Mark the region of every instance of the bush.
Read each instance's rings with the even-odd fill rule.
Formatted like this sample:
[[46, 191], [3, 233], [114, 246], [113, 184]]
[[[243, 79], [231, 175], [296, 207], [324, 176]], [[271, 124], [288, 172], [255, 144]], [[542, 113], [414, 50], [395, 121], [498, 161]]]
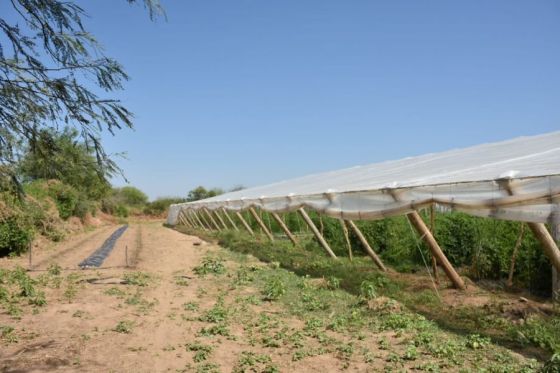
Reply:
[[75, 210], [79, 199], [78, 192], [73, 188], [60, 182], [51, 182], [49, 186], [49, 194], [54, 200], [58, 209], [60, 217], [65, 220], [74, 215]]
[[26, 184], [24, 189], [27, 194], [39, 201], [44, 201], [50, 198], [54, 201], [60, 217], [65, 220], [72, 216], [76, 216], [83, 219], [87, 213], [91, 210], [92, 202], [88, 201], [86, 197], [73, 187], [56, 180], [37, 180], [27, 184]]
[[0, 194], [0, 256], [20, 254], [26, 251], [31, 243], [33, 238], [33, 227], [30, 221], [24, 212], [23, 206], [25, 202], [20, 201], [9, 195], [5, 194]]
[[127, 205], [136, 206], [141, 206], [145, 205], [148, 201], [147, 195], [137, 188], [130, 186], [126, 186], [115, 190], [117, 190], [118, 199], [123, 203]]
[[109, 196], [105, 198], [101, 201], [101, 208], [103, 212], [120, 217], [127, 217], [132, 214], [132, 215], [141, 214], [145, 209], [148, 202], [148, 197], [143, 192], [136, 188], [131, 186], [127, 186], [122, 188], [113, 188]]
[[129, 216], [129, 209], [124, 205], [120, 204], [116, 206], [113, 212], [113, 216], [114, 214], [115, 216], [125, 218]]
[[143, 211], [147, 215], [160, 216], [165, 214], [171, 204], [180, 203], [187, 201], [183, 198], [175, 197], [162, 197], [164, 198], [159, 198], [154, 201], [147, 204]]
[[0, 256], [4, 256], [10, 254], [21, 254], [27, 250], [33, 238], [33, 230], [26, 224], [22, 220], [15, 217], [10, 217], [0, 223]]
[[64, 232], [61, 228], [62, 224], [62, 220], [60, 219], [58, 210], [54, 202], [49, 198], [42, 200], [37, 200], [29, 196], [25, 199], [25, 203], [23, 206], [25, 215], [29, 220], [35, 231], [54, 241], [61, 241], [64, 237]]
[[75, 216], [81, 219], [82, 220], [84, 220], [88, 213], [94, 214], [96, 209], [96, 204], [92, 201], [86, 200], [85, 196], [81, 196], [78, 200], [74, 209], [73, 216]]

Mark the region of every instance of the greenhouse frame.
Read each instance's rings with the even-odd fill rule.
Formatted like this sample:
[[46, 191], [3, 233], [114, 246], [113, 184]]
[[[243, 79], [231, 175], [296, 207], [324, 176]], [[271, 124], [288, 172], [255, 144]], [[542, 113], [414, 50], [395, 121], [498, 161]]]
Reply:
[[[255, 210], [268, 211], [295, 245], [297, 240], [284, 223], [280, 214], [296, 210], [309, 226], [319, 242], [331, 257], [336, 258], [329, 245], [307, 214], [306, 209], [341, 220], [344, 229], [349, 228], [358, 236], [368, 254], [382, 271], [386, 269], [381, 260], [353, 222], [355, 220], [377, 220], [405, 214], [456, 288], [464, 289], [464, 282], [450, 263], [418, 211], [433, 206], [450, 211], [459, 211], [476, 216], [505, 220], [526, 222], [537, 239], [556, 271], [560, 271], [560, 252], [554, 238], [560, 222], [560, 131], [458, 149], [320, 173], [241, 190], [198, 201], [171, 205], [167, 219], [169, 225], [183, 224], [207, 230], [228, 229], [228, 225], [237, 229], [234, 219], [239, 220], [244, 228], [255, 234], [239, 212], [248, 210], [270, 240], [274, 238]], [[552, 226], [552, 234], [545, 225]]]

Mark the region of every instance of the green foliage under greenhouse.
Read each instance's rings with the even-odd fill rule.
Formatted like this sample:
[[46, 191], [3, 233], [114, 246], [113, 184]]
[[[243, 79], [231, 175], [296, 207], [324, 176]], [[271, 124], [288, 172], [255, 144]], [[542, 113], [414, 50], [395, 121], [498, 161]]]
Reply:
[[[460, 268], [474, 280], [487, 279], [498, 280], [507, 278], [516, 241], [520, 234], [522, 223], [476, 217], [456, 212], [435, 212], [434, 217], [434, 235], [453, 265]], [[377, 221], [356, 221], [357, 226], [386, 263], [401, 272], [413, 272], [425, 269], [426, 265], [430, 265], [431, 256], [429, 250], [419, 238], [406, 217], [400, 216]], [[519, 287], [528, 289], [534, 294], [549, 296], [551, 289], [551, 266], [540, 245], [530, 232], [524, 232], [515, 262], [514, 284]], [[316, 214], [310, 210], [310, 216], [337, 256], [349, 256], [340, 220]], [[284, 221], [291, 231], [299, 235], [303, 235], [311, 239], [314, 245], [319, 246], [306, 224], [296, 212], [283, 214]], [[261, 212], [263, 222], [279, 237], [283, 237], [283, 231], [268, 213]], [[353, 254], [357, 256], [365, 254], [357, 237], [350, 231], [350, 240]], [[244, 219], [251, 224], [253, 230], [260, 231], [259, 226], [248, 212], [243, 212]], [[428, 210], [421, 213], [425, 221], [430, 225], [430, 215]]]

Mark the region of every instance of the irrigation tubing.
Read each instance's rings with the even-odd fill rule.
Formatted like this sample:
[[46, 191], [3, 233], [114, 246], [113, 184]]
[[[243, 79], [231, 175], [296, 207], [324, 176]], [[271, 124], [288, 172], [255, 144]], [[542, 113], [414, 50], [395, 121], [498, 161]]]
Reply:
[[128, 227], [128, 225], [124, 225], [111, 234], [111, 236], [92, 254], [87, 258], [80, 263], [79, 265], [82, 269], [92, 267], [100, 267], [104, 261], [114, 248], [116, 242]]

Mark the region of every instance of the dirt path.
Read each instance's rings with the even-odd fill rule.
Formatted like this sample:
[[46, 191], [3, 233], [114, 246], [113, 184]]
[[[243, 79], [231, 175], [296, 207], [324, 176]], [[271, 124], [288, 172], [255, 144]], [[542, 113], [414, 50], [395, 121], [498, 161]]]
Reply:
[[[195, 239], [162, 227], [160, 222], [131, 226], [120, 239], [100, 270], [95, 269], [77, 272], [83, 279], [76, 284], [76, 295], [71, 299], [64, 299], [68, 286], [63, 282], [58, 289], [47, 289], [48, 304], [35, 315], [27, 311], [15, 324], [25, 327], [19, 342], [3, 347], [0, 353], [2, 371], [33, 371], [64, 370], [75, 371], [78, 364], [81, 371], [160, 371], [171, 365], [178, 368], [185, 365], [179, 358], [177, 364], [172, 364], [167, 357], [157, 357], [165, 345], [183, 338], [185, 333], [164, 317], [184, 298], [192, 296], [191, 289], [180, 298], [172, 278], [176, 271], [190, 270], [200, 259], [200, 251], [191, 244]], [[116, 227], [110, 226], [82, 236], [64, 244], [52, 252], [38, 254], [35, 268], [42, 269], [55, 262], [64, 268], [77, 269], [77, 264], [102, 244]], [[129, 250], [130, 259], [137, 257], [139, 270], [149, 271], [153, 279], [148, 287], [131, 289], [125, 285], [111, 284], [92, 284], [82, 280], [95, 278], [108, 279], [123, 279], [123, 268], [125, 264], [125, 247]], [[134, 321], [135, 333], [127, 334], [113, 331], [119, 321]], [[14, 325], [14, 320], [4, 314], [0, 314], [0, 325]], [[131, 307], [122, 306], [124, 298], [133, 297], [141, 292], [137, 300], [129, 301]], [[123, 291], [118, 297], [104, 294], [111, 288]], [[139, 244], [147, 248], [138, 254]], [[20, 265], [25, 263], [24, 258], [19, 258]]]
[[[2, 335], [0, 342], [0, 372], [78, 371], [83, 372], [257, 372], [294, 371], [327, 372], [347, 369], [351, 371], [379, 371], [395, 354], [406, 356], [412, 337], [403, 332], [382, 331], [376, 334], [337, 332], [336, 326], [328, 330], [314, 319], [293, 317], [283, 310], [280, 304], [262, 301], [262, 292], [253, 281], [254, 273], [266, 273], [268, 267], [252, 258], [209, 260], [226, 255], [225, 250], [162, 226], [161, 222], [133, 223], [119, 241], [101, 269], [79, 271], [66, 269], [60, 273], [32, 272], [32, 276], [45, 285], [47, 304], [41, 307], [22, 305], [21, 316], [0, 311], [0, 324]], [[112, 226], [79, 237], [46, 254], [38, 255], [38, 268], [44, 268], [55, 259], [64, 268], [73, 268], [103, 242], [117, 226]], [[311, 282], [299, 279], [296, 292], [315, 294]], [[303, 306], [320, 307], [320, 299], [313, 300], [318, 306], [303, 299]], [[338, 295], [327, 294], [333, 301], [347, 296], [341, 291]], [[206, 263], [209, 274], [200, 275], [201, 263]], [[336, 321], [338, 310], [333, 309], [328, 318]], [[125, 268], [127, 247], [129, 262], [134, 268]], [[11, 263], [25, 263], [25, 258], [18, 258]]]

